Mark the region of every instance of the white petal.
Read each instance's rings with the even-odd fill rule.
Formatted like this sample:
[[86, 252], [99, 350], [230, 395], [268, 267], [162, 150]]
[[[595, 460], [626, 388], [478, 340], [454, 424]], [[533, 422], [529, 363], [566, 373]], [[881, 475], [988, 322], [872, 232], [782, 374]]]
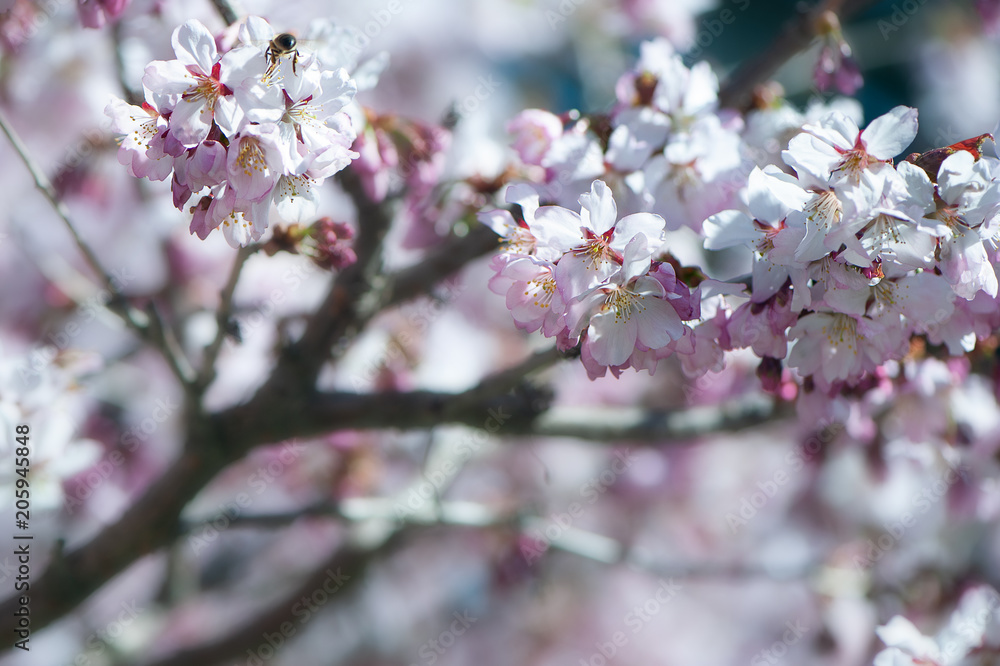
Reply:
[[185, 65], [198, 67], [204, 75], [210, 74], [217, 59], [218, 53], [213, 36], [201, 22], [196, 20], [189, 20], [180, 26], [174, 31], [171, 41], [178, 60]]
[[665, 226], [665, 220], [658, 215], [647, 213], [636, 213], [623, 218], [617, 223], [611, 245], [615, 250], [622, 251], [632, 238], [640, 234], [644, 235], [651, 246], [658, 246], [663, 237]]
[[711, 216], [703, 224], [704, 232], [707, 238], [704, 247], [710, 250], [719, 250], [743, 244], [749, 247], [761, 238], [761, 234], [754, 226], [752, 219], [743, 212], [736, 210], [726, 210]]
[[866, 129], [862, 132], [861, 137], [868, 153], [880, 160], [890, 159], [903, 152], [906, 147], [910, 145], [916, 136], [918, 123], [917, 118], [918, 114], [916, 109], [903, 106], [898, 106], [887, 113], [872, 121]]
[[276, 212], [283, 221], [300, 223], [309, 221], [316, 216], [318, 208], [318, 195], [311, 179], [307, 177], [281, 177], [275, 189], [274, 199]]
[[[146, 66], [142, 81], [145, 89], [170, 96], [180, 96], [197, 82], [182, 63], [176, 60], [171, 61], [153, 61]], [[160, 109], [161, 113], [169, 109]], [[176, 103], [176, 98], [171, 103]]]
[[642, 310], [635, 318], [638, 326], [637, 336], [639, 341], [651, 349], [658, 349], [683, 336], [684, 326], [675, 309], [666, 301], [650, 296], [641, 296], [639, 303]]
[[597, 234], [601, 234], [614, 227], [617, 220], [617, 208], [610, 189], [603, 181], [595, 180], [592, 184], [591, 192], [580, 196], [580, 201], [582, 208], [589, 212], [590, 226]]
[[526, 183], [513, 183], [508, 186], [505, 195], [505, 202], [520, 205], [522, 209], [526, 222], [530, 223], [535, 218], [535, 214], [539, 206], [539, 196], [534, 187]]
[[638, 326], [634, 316], [622, 319], [617, 319], [615, 311], [598, 313], [592, 317], [588, 331], [592, 355], [599, 364], [609, 366], [617, 366], [625, 363], [634, 350], [637, 337]]
[[239, 31], [239, 40], [246, 45], [260, 46], [265, 45], [274, 38], [275, 34], [273, 29], [266, 20], [258, 16], [249, 16], [241, 25]]
[[194, 147], [206, 138], [212, 125], [213, 117], [212, 109], [202, 100], [191, 101], [182, 99], [175, 108], [170, 118], [170, 126], [173, 136], [186, 147]]

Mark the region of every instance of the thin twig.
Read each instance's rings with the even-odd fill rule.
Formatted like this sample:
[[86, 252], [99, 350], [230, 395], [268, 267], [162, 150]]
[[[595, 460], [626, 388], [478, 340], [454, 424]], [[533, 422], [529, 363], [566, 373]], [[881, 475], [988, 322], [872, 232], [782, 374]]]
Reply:
[[446, 240], [441, 246], [433, 250], [416, 265], [401, 270], [388, 276], [380, 292], [376, 311], [364, 314], [369, 317], [374, 316], [379, 311], [427, 293], [444, 278], [456, 272], [470, 262], [499, 248], [500, 241], [495, 232], [485, 225], [476, 225], [464, 236]]
[[741, 108], [746, 106], [755, 87], [770, 77], [790, 58], [810, 45], [816, 37], [820, 18], [824, 12], [833, 11], [843, 22], [877, 3], [876, 0], [823, 0], [815, 4], [811, 10], [801, 12], [787, 22], [784, 29], [771, 41], [767, 49], [756, 57], [746, 61], [729, 75], [719, 94], [719, 105], [726, 108]]
[[227, 25], [232, 25], [239, 20], [239, 16], [235, 9], [229, 1], [230, 0], [211, 0], [211, 2]]
[[215, 337], [206, 349], [196, 384], [202, 389], [206, 388], [216, 378], [216, 369], [215, 365], [227, 334], [232, 313], [234, 293], [242, 270], [247, 260], [260, 246], [252, 245], [241, 249], [237, 252], [226, 283], [220, 295], [220, 304], [216, 314], [216, 322], [217, 328]]
[[145, 312], [131, 305], [113, 277], [105, 270], [96, 255], [80, 235], [70, 217], [68, 209], [46, 176], [30, 156], [25, 146], [4, 115], [0, 111], [0, 127], [7, 136], [34, 179], [36, 185], [50, 203], [67, 228], [90, 267], [98, 276], [110, 296], [105, 306], [120, 317], [144, 339], [152, 342], [159, 350], [175, 375], [185, 386], [190, 386], [194, 378], [194, 373], [179, 344], [152, 304]]
[[680, 443], [711, 434], [738, 431], [746, 428], [776, 421], [791, 415], [789, 410], [768, 399], [748, 399], [726, 404], [678, 410], [650, 410], [635, 408], [592, 406], [554, 408], [539, 416], [530, 426], [530, 433], [545, 437], [561, 437], [600, 442], [631, 441], [654, 443]]
[[122, 42], [124, 21], [119, 20], [114, 22], [111, 27], [111, 35], [115, 59], [115, 65], [117, 77], [125, 98], [128, 103], [134, 105], [141, 105], [144, 97], [142, 90], [137, 89], [128, 82], [126, 76], [124, 56], [122, 50]]
[[477, 385], [465, 393], [472, 400], [477, 400], [503, 394], [519, 386], [528, 375], [544, 370], [567, 358], [573, 358], [579, 355], [579, 349], [563, 351], [554, 346], [532, 354], [515, 366], [492, 374], [485, 378]]
[[175, 376], [186, 388], [193, 386], [195, 379], [195, 372], [180, 344], [155, 304], [150, 303], [147, 309], [148, 318], [151, 324], [148, 329], [149, 336], [160, 350]]
[[129, 305], [115, 280], [103, 267], [96, 255], [79, 234], [64, 203], [58, 195], [48, 178], [30, 156], [26, 147], [12, 127], [4, 114], [0, 110], [0, 127], [11, 142], [22, 161], [34, 179], [36, 186], [44, 195], [65, 225], [87, 262], [111, 295], [108, 307], [117, 313], [135, 330], [141, 331], [148, 326], [148, 321], [142, 313]]

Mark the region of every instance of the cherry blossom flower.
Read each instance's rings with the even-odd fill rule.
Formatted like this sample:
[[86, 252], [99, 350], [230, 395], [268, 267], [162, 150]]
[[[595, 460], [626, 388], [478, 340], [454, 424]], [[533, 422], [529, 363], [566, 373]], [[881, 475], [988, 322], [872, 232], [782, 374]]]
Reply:
[[[585, 347], [595, 362], [604, 366], [620, 366], [625, 364], [637, 349], [642, 352], [661, 348], [681, 338], [686, 328], [677, 311], [671, 303], [664, 283], [648, 274], [651, 268], [646, 238], [640, 233], [631, 239], [624, 251], [622, 268], [608, 282], [594, 288], [570, 306], [567, 322], [573, 337], [586, 329]], [[670, 266], [659, 265], [657, 269], [672, 277]]]
[[154, 61], [146, 67], [143, 83], [144, 87], [166, 97], [168, 101], [168, 108], [159, 108], [161, 113], [171, 112], [170, 125], [173, 134], [185, 147], [193, 147], [207, 138], [214, 121], [225, 135], [235, 135], [245, 121], [244, 111], [236, 100], [234, 89], [248, 80], [258, 80], [263, 73], [263, 64], [251, 49], [235, 49], [227, 53], [220, 59], [213, 36], [198, 20], [191, 20], [178, 27], [172, 35], [172, 43], [177, 59], [170, 61]]
[[497, 272], [489, 283], [490, 290], [506, 297], [506, 304], [519, 328], [531, 332], [541, 329], [546, 337], [555, 337], [566, 329], [565, 320], [566, 306], [556, 285], [554, 265], [534, 256], [520, 256], [505, 254], [496, 256], [491, 267]]
[[542, 166], [544, 158], [555, 140], [563, 134], [563, 124], [559, 117], [547, 111], [536, 109], [527, 109], [519, 114], [507, 124], [507, 131], [516, 137], [513, 146], [525, 164], [537, 165]]
[[127, 167], [130, 175], [137, 178], [147, 178], [158, 181], [168, 177], [173, 167], [173, 159], [164, 153], [162, 147], [168, 122], [152, 106], [144, 103], [141, 107], [129, 104], [119, 98], [112, 98], [104, 111], [112, 120], [111, 130], [121, 135], [118, 157], [119, 163]]
[[796, 286], [792, 307], [797, 310], [809, 304], [807, 264], [797, 259], [794, 254], [805, 236], [805, 218], [801, 210], [810, 196], [792, 178], [774, 169], [764, 170], [755, 167], [749, 178], [747, 196], [750, 215], [735, 209], [724, 211], [710, 217], [705, 222], [706, 248], [715, 250], [742, 245], [756, 253], [753, 268], [753, 300], [759, 303], [771, 298], [781, 289], [790, 277]]
[[831, 11], [825, 11], [819, 20], [822, 45], [814, 72], [813, 79], [818, 89], [824, 91], [835, 88], [845, 95], [853, 95], [863, 84], [859, 68], [852, 55], [852, 50], [843, 36], [838, 17]]
[[794, 168], [800, 179], [808, 177], [826, 185], [855, 184], [876, 174], [894, 157], [899, 154], [913, 141], [917, 131], [917, 110], [900, 105], [871, 122], [862, 132], [852, 118], [834, 111], [818, 123], [804, 126], [803, 133], [792, 139], [783, 155], [785, 162]]
[[565, 300], [571, 301], [608, 279], [622, 267], [624, 247], [638, 234], [643, 234], [646, 241], [641, 250], [647, 252], [646, 261], [660, 247], [665, 223], [659, 216], [646, 213], [638, 213], [618, 219], [617, 206], [606, 183], [598, 180], [593, 182], [590, 192], [580, 196], [581, 210], [579, 214], [560, 207], [543, 207], [536, 213], [536, 220], [551, 230], [553, 244], [567, 254], [559, 261], [556, 272], [557, 280]]
[[998, 289], [997, 277], [984, 242], [989, 242], [996, 233], [994, 218], [1000, 205], [1000, 184], [994, 179], [989, 162], [985, 159], [977, 160], [968, 151], [957, 151], [942, 162], [937, 175], [937, 182], [934, 186], [922, 170], [913, 168], [911, 189], [922, 193], [921, 202], [925, 204], [924, 215], [918, 222], [922, 229], [938, 239], [939, 266], [957, 294], [970, 301], [980, 289], [995, 297]]

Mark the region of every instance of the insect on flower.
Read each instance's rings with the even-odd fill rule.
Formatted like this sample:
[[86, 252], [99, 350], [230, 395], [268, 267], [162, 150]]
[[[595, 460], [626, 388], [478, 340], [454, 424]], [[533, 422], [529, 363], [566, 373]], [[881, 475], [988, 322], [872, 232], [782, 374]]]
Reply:
[[[317, 47], [321, 47], [322, 43], [312, 39], [303, 39], [290, 32], [276, 33], [272, 27], [263, 19], [252, 15], [240, 26], [239, 40], [242, 44], [260, 49], [267, 63], [265, 78], [270, 79], [275, 75], [283, 58], [291, 57], [292, 71], [293, 75], [298, 75], [297, 66], [300, 60], [306, 59]], [[302, 50], [303, 46], [308, 50], [305, 54]]]
[[296, 37], [289, 33], [281, 33], [276, 35], [269, 43], [268, 47], [265, 54], [268, 60], [269, 64], [267, 71], [269, 75], [273, 73], [277, 66], [281, 57], [288, 55], [292, 55], [292, 64], [293, 74], [297, 73], [296, 70], [299, 54], [297, 47], [298, 41]]

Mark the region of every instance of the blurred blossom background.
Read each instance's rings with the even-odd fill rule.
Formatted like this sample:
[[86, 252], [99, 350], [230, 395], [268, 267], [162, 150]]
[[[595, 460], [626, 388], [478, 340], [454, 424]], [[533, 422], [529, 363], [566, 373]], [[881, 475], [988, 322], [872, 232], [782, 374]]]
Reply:
[[[394, 665], [469, 664], [870, 664], [885, 645], [876, 628], [903, 614], [929, 642], [947, 630], [972, 645], [953, 660], [942, 637], [938, 661], [890, 663], [996, 663], [1000, 626], [1000, 562], [997, 375], [962, 360], [901, 361], [892, 367], [909, 389], [834, 400], [834, 421], [806, 395], [760, 419], [725, 421], [734, 413], [755, 415], [770, 399], [755, 376], [758, 360], [746, 350], [727, 355], [725, 367], [693, 379], [671, 357], [653, 375], [632, 371], [591, 381], [576, 360], [555, 365], [543, 374], [561, 436], [504, 434], [504, 414], [484, 410], [477, 424], [397, 430], [389, 408], [379, 429], [341, 431], [258, 446], [213, 477], [185, 508], [171, 541], [129, 565], [71, 612], [32, 634], [29, 653], [4, 644], [3, 665], [151, 664]], [[690, 65], [706, 59], [722, 81], [739, 65], [765, 51], [803, 3], [754, 0], [379, 0], [372, 2], [246, 0], [234, 6], [238, 16], [263, 15], [275, 29], [304, 35], [315, 18], [357, 29], [361, 62], [386, 51], [390, 61], [375, 87], [356, 96], [369, 117], [407, 119], [406, 130], [434, 147], [427, 168], [435, 184], [500, 180], [515, 154], [507, 123], [525, 108], [610, 113], [618, 79], [635, 65], [643, 40], [664, 36]], [[0, 407], [3, 498], [13, 497], [14, 425], [31, 424], [33, 577], [114, 522], [183, 454], [185, 395], [164, 360], [105, 307], [110, 299], [7, 139], [0, 142]], [[215, 312], [236, 253], [217, 232], [203, 241], [189, 233], [190, 216], [173, 207], [169, 184], [133, 179], [117, 161], [115, 137], [104, 111], [111, 95], [134, 97], [149, 61], [170, 58], [173, 28], [195, 17], [222, 41], [235, 35], [209, 0], [0, 0], [0, 109], [71, 212], [73, 222], [125, 294], [163, 310], [181, 347], [200, 351], [218, 332]], [[1000, 117], [1000, 9], [992, 2], [899, 0], [872, 3], [780, 66], [770, 89], [803, 113], [819, 102], [848, 110], [863, 124], [900, 104], [919, 109], [920, 134], [906, 153], [929, 150], [996, 130]], [[326, 389], [462, 391], [544, 347], [542, 339], [516, 330], [502, 297], [488, 290], [490, 257], [480, 257], [421, 297], [378, 315], [318, 378]], [[301, 254], [257, 252], [246, 261], [233, 300], [233, 318], [202, 408], [219, 411], [248, 400], [269, 376], [278, 350], [323, 301], [332, 272]], [[444, 207], [427, 212], [414, 202], [386, 234], [384, 271], [410, 267], [455, 224], [471, 230], [476, 218]], [[746, 257], [705, 251], [692, 234], [678, 240], [677, 256], [705, 259], [718, 276], [747, 273]], [[364, 221], [339, 183], [325, 183], [318, 216], [346, 223], [354, 234]], [[677, 420], [676, 436], [613, 436], [614, 427], [649, 412]], [[17, 559], [7, 538], [0, 548], [0, 597], [13, 595]], [[821, 56], [858, 71], [834, 72], [825, 92], [816, 83]], [[0, 534], [14, 534], [14, 501], [0, 501]], [[492, 191], [470, 188], [464, 206], [493, 207]], [[851, 102], [838, 88], [860, 84]], [[282, 622], [258, 624], [270, 612]]]

